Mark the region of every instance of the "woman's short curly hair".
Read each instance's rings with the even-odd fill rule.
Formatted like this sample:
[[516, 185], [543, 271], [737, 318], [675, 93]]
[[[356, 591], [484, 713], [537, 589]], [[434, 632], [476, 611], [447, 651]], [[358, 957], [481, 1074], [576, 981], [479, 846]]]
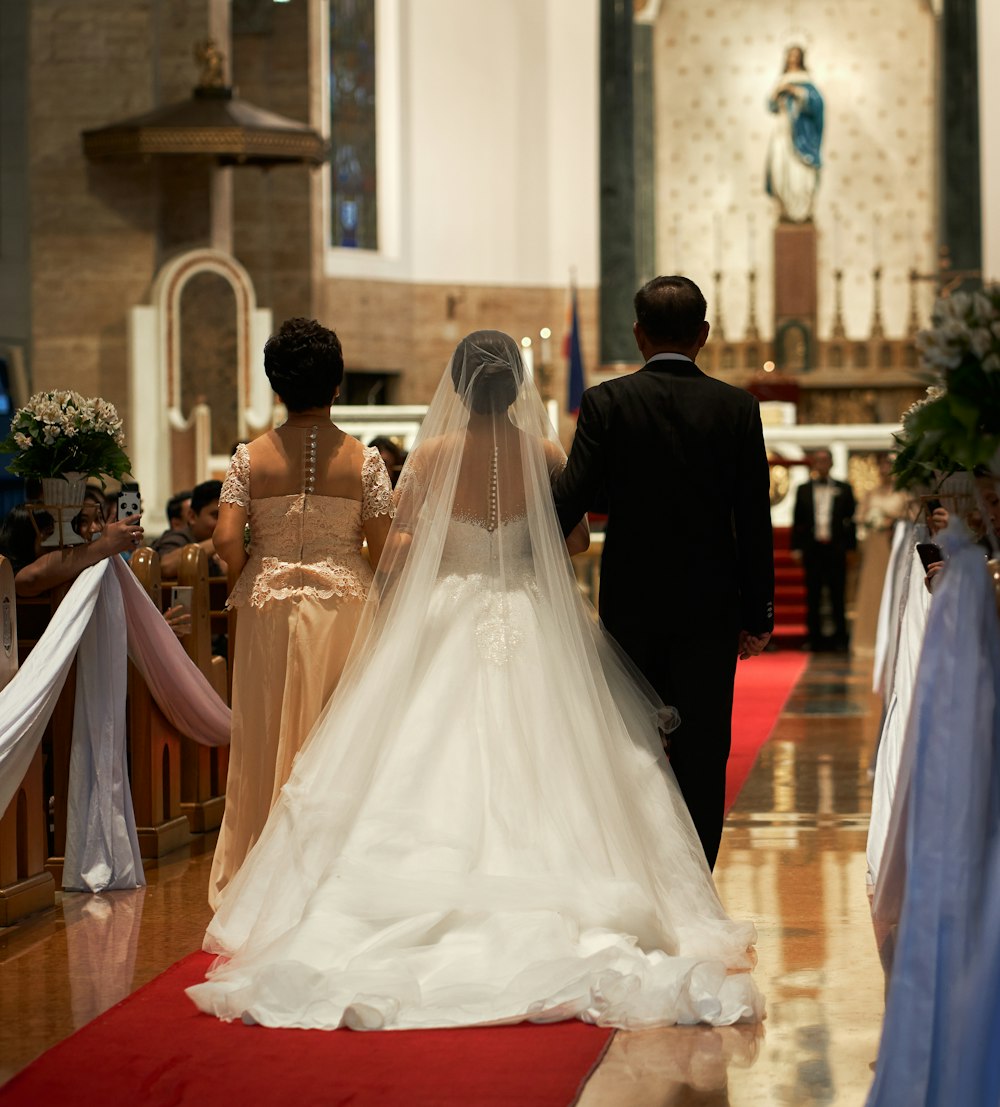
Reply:
[[335, 332], [310, 319], [298, 317], [285, 320], [277, 333], [269, 338], [264, 347], [264, 368], [271, 387], [279, 396], [289, 411], [301, 411], [316, 407], [326, 407], [332, 404], [335, 392], [343, 380], [344, 364], [341, 344]]

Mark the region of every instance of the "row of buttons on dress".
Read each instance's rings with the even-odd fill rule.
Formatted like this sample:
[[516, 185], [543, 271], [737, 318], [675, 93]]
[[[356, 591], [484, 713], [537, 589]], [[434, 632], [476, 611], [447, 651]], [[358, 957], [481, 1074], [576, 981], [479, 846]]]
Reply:
[[314, 426], [309, 429], [306, 441], [305, 462], [305, 492], [311, 494], [315, 492], [316, 467], [316, 457], [318, 426]]

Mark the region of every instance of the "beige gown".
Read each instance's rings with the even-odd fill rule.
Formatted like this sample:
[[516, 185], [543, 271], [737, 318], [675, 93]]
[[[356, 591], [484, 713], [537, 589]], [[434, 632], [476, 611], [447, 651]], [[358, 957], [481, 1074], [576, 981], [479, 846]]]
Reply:
[[213, 909], [259, 836], [295, 758], [339, 680], [352, 644], [372, 577], [371, 566], [362, 550], [364, 521], [393, 513], [392, 488], [379, 451], [366, 447], [362, 470], [363, 501], [305, 493], [254, 499], [250, 496], [250, 462], [246, 445], [239, 446], [233, 458], [219, 501], [247, 507], [251, 537], [250, 555], [228, 601], [237, 610], [232, 697], [232, 732], [225, 812], [210, 876], [209, 901]]

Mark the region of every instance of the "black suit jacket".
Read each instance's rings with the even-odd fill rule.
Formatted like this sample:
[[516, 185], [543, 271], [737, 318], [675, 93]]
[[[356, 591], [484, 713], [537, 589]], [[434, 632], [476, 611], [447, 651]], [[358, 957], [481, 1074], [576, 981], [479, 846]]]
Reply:
[[637, 372], [594, 387], [584, 392], [571, 454], [554, 490], [562, 529], [568, 533], [585, 512], [599, 505], [609, 513], [601, 569], [600, 612], [606, 627], [624, 643], [638, 634], [688, 636], [692, 634], [729, 635], [741, 628], [759, 634], [773, 629], [773, 551], [769, 497], [769, 471], [757, 401], [747, 392], [706, 376], [689, 360], [653, 360]]
[[[830, 545], [843, 551], [856, 549], [856, 534], [854, 518], [856, 510], [855, 498], [851, 486], [843, 481], [831, 480], [834, 490], [831, 508]], [[791, 538], [791, 549], [805, 551], [815, 540], [815, 521], [813, 491], [815, 482], [811, 480], [799, 486], [796, 497]]]

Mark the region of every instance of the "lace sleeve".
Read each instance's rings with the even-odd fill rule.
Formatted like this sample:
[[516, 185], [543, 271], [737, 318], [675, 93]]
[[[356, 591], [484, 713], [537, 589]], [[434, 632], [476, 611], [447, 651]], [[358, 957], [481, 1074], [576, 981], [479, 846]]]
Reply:
[[395, 507], [390, 479], [384, 463], [376, 448], [370, 447], [365, 449], [365, 456], [362, 466], [362, 522], [380, 516], [386, 515], [393, 519], [395, 512]]
[[237, 447], [230, 464], [220, 495], [220, 503], [228, 503], [237, 505], [249, 509], [250, 501], [249, 485], [250, 475], [249, 453], [246, 444], [241, 443]]

